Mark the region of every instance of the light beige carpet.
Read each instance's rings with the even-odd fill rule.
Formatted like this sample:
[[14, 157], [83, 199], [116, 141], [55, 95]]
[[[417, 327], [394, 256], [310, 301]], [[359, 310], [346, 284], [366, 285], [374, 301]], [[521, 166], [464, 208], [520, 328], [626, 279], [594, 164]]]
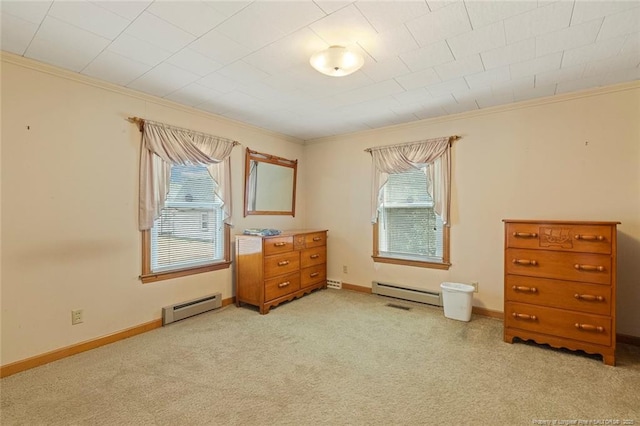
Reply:
[[[605, 366], [598, 357], [525, 343], [507, 344], [502, 341], [502, 321], [476, 316], [468, 323], [446, 319], [438, 308], [376, 296], [336, 290], [323, 290], [282, 305], [263, 317], [251, 308], [231, 306], [6, 378], [0, 382], [2, 425], [356, 425], [529, 425], [544, 421], [608, 421], [640, 425], [640, 348], [619, 344], [618, 367]], [[412, 307], [407, 311], [385, 306], [390, 302]]]

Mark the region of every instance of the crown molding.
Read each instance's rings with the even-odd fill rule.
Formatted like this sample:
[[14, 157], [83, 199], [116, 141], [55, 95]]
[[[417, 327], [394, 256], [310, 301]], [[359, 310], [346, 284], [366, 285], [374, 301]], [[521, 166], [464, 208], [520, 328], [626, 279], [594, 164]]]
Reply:
[[303, 140], [267, 129], [245, 123], [237, 120], [212, 113], [192, 107], [186, 106], [173, 101], [161, 98], [91, 77], [75, 72], [63, 69], [53, 65], [47, 64], [15, 54], [3, 51], [0, 51], [0, 60], [4, 63], [8, 63], [58, 77], [101, 89], [113, 92], [144, 101], [194, 115], [200, 116], [204, 118], [217, 120], [226, 122], [234, 126], [271, 135], [292, 143], [300, 145], [304, 144]]
[[446, 115], [399, 124], [378, 128], [359, 131], [338, 135], [324, 137], [315, 139], [305, 140], [303, 144], [307, 145], [329, 142], [342, 139], [345, 137], [353, 137], [358, 138], [376, 134], [396, 132], [400, 130], [409, 130], [418, 127], [490, 115], [556, 103], [565, 102], [573, 100], [632, 90], [640, 89], [640, 81], [635, 81], [623, 83], [575, 92], [538, 98], [509, 104], [486, 108], [450, 115]]

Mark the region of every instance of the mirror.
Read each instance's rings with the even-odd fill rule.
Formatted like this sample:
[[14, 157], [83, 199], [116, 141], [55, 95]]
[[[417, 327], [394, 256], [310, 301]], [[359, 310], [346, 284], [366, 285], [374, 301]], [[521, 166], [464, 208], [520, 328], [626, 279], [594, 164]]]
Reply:
[[290, 160], [272, 155], [256, 152], [247, 148], [245, 158], [245, 185], [244, 216], [251, 215], [290, 215], [295, 216], [295, 200], [297, 165], [297, 160]]

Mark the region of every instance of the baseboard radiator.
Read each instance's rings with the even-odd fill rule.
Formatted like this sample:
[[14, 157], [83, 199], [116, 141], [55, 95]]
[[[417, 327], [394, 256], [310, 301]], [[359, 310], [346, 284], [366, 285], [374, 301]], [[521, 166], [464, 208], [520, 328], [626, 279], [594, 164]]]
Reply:
[[220, 308], [222, 305], [221, 293], [214, 294], [173, 305], [162, 308], [162, 324], [163, 326], [186, 318], [200, 314], [211, 310]]
[[372, 293], [385, 296], [433, 305], [438, 306], [442, 306], [442, 300], [440, 292], [434, 292], [395, 284], [383, 283], [372, 281]]

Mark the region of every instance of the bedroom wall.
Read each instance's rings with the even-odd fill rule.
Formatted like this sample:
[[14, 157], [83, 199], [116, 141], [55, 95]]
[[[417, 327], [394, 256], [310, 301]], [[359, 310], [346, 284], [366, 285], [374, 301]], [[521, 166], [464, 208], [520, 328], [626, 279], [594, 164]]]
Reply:
[[[1, 161], [2, 247], [1, 295], [2, 341], [0, 363], [4, 365], [143, 324], [160, 318], [161, 307], [220, 291], [224, 300], [233, 296], [232, 273], [229, 269], [142, 285], [138, 277], [141, 272], [141, 240], [137, 225], [138, 172], [140, 133], [135, 126], [124, 119], [129, 116], [137, 116], [238, 140], [242, 145], [235, 148], [232, 155], [233, 233], [251, 227], [304, 228], [306, 196], [304, 189], [298, 190], [296, 216], [243, 216], [244, 148], [299, 160], [299, 167], [304, 170], [303, 147], [300, 141], [133, 92], [11, 55], [2, 55], [2, 157]], [[71, 309], [84, 309], [84, 324], [71, 326]], [[305, 188], [305, 178], [299, 175], [298, 188]]]
[[[329, 228], [328, 253], [328, 277], [369, 288], [374, 280], [439, 291], [440, 282], [479, 282], [479, 292], [474, 295], [474, 305], [496, 311], [503, 311], [503, 219], [547, 219], [620, 221], [618, 236], [618, 333], [640, 337], [640, 214], [640, 86], [636, 83], [472, 113], [307, 142], [305, 157], [314, 159], [304, 170], [308, 177], [307, 226]], [[453, 175], [451, 245], [451, 268], [447, 271], [374, 263], [372, 259], [372, 227], [370, 223], [371, 157], [362, 150], [371, 147], [455, 134], [463, 137], [453, 145]]]

